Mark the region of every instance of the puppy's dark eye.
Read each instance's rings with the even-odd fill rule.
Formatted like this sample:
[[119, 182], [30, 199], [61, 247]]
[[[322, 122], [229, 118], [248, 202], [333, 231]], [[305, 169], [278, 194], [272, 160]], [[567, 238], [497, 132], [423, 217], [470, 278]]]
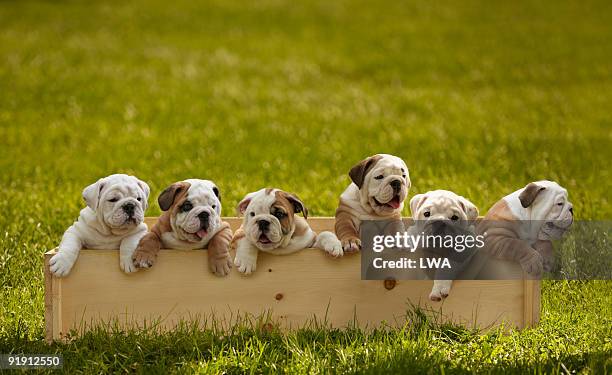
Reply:
[[556, 204], [559, 206], [563, 206], [564, 203], [561, 202], [561, 203]]
[[254, 211], [253, 213], [252, 211], [250, 214], [251, 217], [254, 217], [255, 215]]
[[140, 202], [142, 199], [141, 197], [138, 197], [137, 200], [138, 201]]
[[212, 209], [216, 209], [216, 205], [212, 205], [211, 207]]
[[286, 215], [286, 213], [280, 210], [277, 210], [272, 214], [279, 219], [281, 219], [285, 217]]
[[453, 215], [451, 218], [452, 221], [456, 221], [460, 218], [456, 215]]
[[118, 201], [120, 199], [118, 198], [112, 198], [107, 201], [110, 202], [114, 203]]
[[380, 174], [382, 175], [375, 176], [374, 179], [379, 180], [383, 179], [384, 177], [384, 175]]
[[424, 217], [429, 217], [430, 216], [430, 212], [428, 211], [424, 213]]
[[184, 202], [180, 209], [182, 212], [186, 212], [190, 211], [193, 207], [192, 203], [188, 201], [186, 202]]
[[406, 174], [402, 174], [402, 177], [405, 178], [406, 178]]

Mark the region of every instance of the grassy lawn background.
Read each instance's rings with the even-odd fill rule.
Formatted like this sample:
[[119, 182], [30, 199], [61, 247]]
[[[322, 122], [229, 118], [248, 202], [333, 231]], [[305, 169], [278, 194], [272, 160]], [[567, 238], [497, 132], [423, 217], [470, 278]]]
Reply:
[[270, 185], [296, 192], [307, 203], [313, 216], [333, 215], [338, 197], [348, 183], [347, 169], [367, 155], [383, 151], [400, 156], [409, 164], [413, 185], [410, 195], [436, 188], [448, 188], [473, 200], [484, 213], [497, 199], [535, 179], [553, 179], [567, 187], [579, 219], [610, 219], [612, 109], [612, 8], [608, 2], [532, 2], [443, 1], [432, 4], [261, 1], [245, 4], [225, 0], [195, 5], [185, 1], [82, 4], [70, 2], [1, 1], [0, 7], [0, 352], [62, 352], [70, 371], [166, 370], [179, 366], [184, 370], [241, 372], [275, 370], [308, 372], [325, 371], [522, 371], [530, 367], [546, 371], [612, 371], [612, 296], [610, 282], [549, 282], [544, 285], [542, 321], [537, 328], [502, 336], [499, 332], [480, 334], [430, 323], [408, 324], [406, 330], [371, 334], [355, 331], [310, 330], [286, 335], [242, 329], [222, 337], [214, 332], [134, 333], [128, 336], [98, 331], [66, 345], [47, 346], [43, 341], [43, 292], [42, 253], [55, 246], [82, 206], [81, 189], [101, 176], [118, 172], [134, 174], [151, 184], [150, 215], [158, 215], [157, 194], [171, 182], [190, 177], [213, 179], [222, 190], [224, 215], [233, 215], [236, 202], [246, 193]]

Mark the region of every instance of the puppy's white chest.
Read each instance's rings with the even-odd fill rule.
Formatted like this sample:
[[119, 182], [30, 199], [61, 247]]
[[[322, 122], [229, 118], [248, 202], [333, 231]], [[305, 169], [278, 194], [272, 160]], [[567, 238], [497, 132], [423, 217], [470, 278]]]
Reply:
[[89, 225], [85, 222], [80, 220], [74, 225], [79, 232], [83, 244], [83, 248], [90, 249], [116, 249], [120, 247], [121, 242], [125, 236], [103, 235], [99, 233], [96, 229]]

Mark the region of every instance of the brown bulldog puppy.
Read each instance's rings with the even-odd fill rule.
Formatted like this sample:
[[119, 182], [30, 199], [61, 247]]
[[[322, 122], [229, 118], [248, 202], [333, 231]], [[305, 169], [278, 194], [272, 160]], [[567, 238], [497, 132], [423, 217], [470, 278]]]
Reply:
[[384, 154], [377, 154], [363, 160], [352, 168], [349, 173], [352, 182], [341, 195], [336, 214], [335, 230], [338, 238], [341, 242], [344, 252], [358, 251], [361, 249], [360, 230], [361, 221], [368, 220], [401, 220], [401, 213], [411, 185], [408, 168], [402, 159], [392, 155]]
[[[296, 195], [278, 189], [266, 188], [249, 194], [238, 204], [238, 214], [244, 216], [243, 224], [236, 232], [231, 245], [237, 250], [234, 263], [237, 267], [238, 271], [247, 275], [253, 273], [256, 269], [258, 255], [260, 251], [275, 255], [283, 255], [292, 253], [312, 247], [321, 249], [335, 257], [343, 256], [341, 244], [333, 233], [325, 231], [318, 234], [313, 231], [307, 222], [308, 210], [303, 203]], [[302, 213], [303, 217], [298, 216], [297, 213]]]
[[524, 272], [534, 277], [539, 277], [543, 270], [548, 270], [552, 255], [552, 245], [551, 240], [560, 238], [570, 227], [573, 222], [573, 205], [568, 199], [568, 191], [555, 182], [543, 180], [531, 183], [501, 199], [490, 209], [485, 217], [478, 226], [478, 233], [485, 233], [485, 250], [493, 257], [504, 260], [516, 261], [520, 264]]
[[221, 220], [221, 205], [219, 191], [214, 183], [208, 180], [191, 179], [174, 183], [163, 191], [158, 198], [158, 202], [163, 213], [150, 231], [141, 239], [133, 256], [133, 263], [140, 268], [150, 268], [155, 262], [160, 248], [175, 249], [208, 249], [208, 262], [210, 270], [218, 276], [226, 276], [230, 271], [232, 262], [229, 251], [229, 247], [232, 236], [232, 232], [228, 223]]

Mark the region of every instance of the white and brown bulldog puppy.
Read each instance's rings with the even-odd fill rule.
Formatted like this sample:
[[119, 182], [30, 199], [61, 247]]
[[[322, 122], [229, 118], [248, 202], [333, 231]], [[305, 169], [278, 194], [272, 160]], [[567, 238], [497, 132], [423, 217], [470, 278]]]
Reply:
[[[236, 232], [232, 242], [232, 247], [236, 249], [235, 264], [241, 273], [250, 274], [256, 270], [258, 252], [261, 251], [276, 255], [283, 255], [293, 253], [303, 249], [314, 247], [324, 250], [335, 257], [343, 255], [341, 244], [332, 232], [323, 232], [317, 235], [310, 227], [306, 220], [308, 214], [308, 210], [297, 196], [278, 189], [267, 188], [248, 194], [239, 204], [237, 210], [240, 215], [244, 215], [244, 222]], [[297, 213], [302, 213], [304, 217], [299, 217]]]
[[573, 205], [568, 199], [568, 191], [555, 182], [543, 180], [531, 183], [501, 199], [488, 212], [484, 219], [479, 225], [478, 231], [485, 234], [485, 250], [495, 258], [518, 262], [525, 272], [535, 277], [539, 277], [543, 270], [548, 270], [549, 262], [552, 262], [552, 245], [551, 240], [558, 239], [568, 230], [573, 222]]
[[133, 176], [122, 174], [114, 174], [101, 179], [85, 188], [82, 194], [87, 206], [81, 210], [78, 220], [65, 231], [57, 252], [50, 260], [50, 270], [54, 275], [59, 277], [68, 275], [77, 259], [79, 252], [82, 248], [95, 249], [120, 249], [120, 268], [127, 273], [135, 271], [130, 258], [140, 239], [147, 232], [147, 226], [143, 222], [150, 190], [146, 183]]
[[364, 220], [401, 220], [401, 214], [405, 200], [411, 185], [408, 168], [403, 160], [395, 156], [384, 154], [377, 154], [363, 160], [352, 168], [349, 173], [352, 182], [341, 195], [336, 213], [335, 232], [342, 245], [344, 252], [351, 252], [361, 250], [360, 229], [360, 223]]
[[[428, 235], [436, 235], [438, 231], [444, 231], [444, 226], [451, 226], [456, 229], [474, 232], [474, 225], [479, 213], [478, 208], [471, 202], [467, 199], [453, 192], [445, 190], [435, 190], [422, 194], [418, 194], [413, 197], [410, 202], [410, 206], [414, 225], [409, 228], [409, 232], [415, 234], [424, 233]], [[452, 280], [439, 280], [435, 279], [433, 287], [429, 297], [433, 301], [439, 301], [448, 296], [452, 285]]]
[[160, 248], [175, 249], [208, 249], [208, 264], [211, 271], [218, 276], [226, 276], [231, 270], [231, 258], [229, 252], [229, 246], [232, 236], [232, 232], [228, 223], [221, 220], [221, 206], [219, 188], [212, 182], [207, 180], [190, 179], [174, 183], [165, 189], [158, 198], [158, 203], [163, 212], [156, 223], [151, 229], [141, 240], [133, 256], [133, 264], [139, 268], [148, 268], [154, 265]]

